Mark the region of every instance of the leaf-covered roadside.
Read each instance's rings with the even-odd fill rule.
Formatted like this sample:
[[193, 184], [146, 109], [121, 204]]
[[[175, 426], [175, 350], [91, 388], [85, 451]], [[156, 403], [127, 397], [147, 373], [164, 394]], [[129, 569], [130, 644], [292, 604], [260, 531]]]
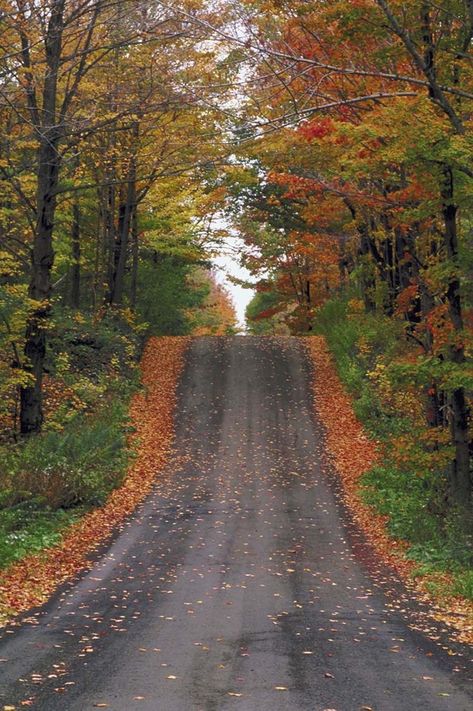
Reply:
[[[431, 603], [434, 617], [446, 623], [458, 640], [469, 643], [473, 643], [473, 603], [459, 596], [435, 595], [431, 582], [440, 579], [438, 574], [420, 575], [416, 563], [406, 557], [409, 546], [404, 540], [391, 538], [387, 529], [388, 517], [376, 512], [362, 497], [363, 478], [379, 462], [380, 452], [375, 441], [370, 439], [355, 414], [352, 401], [341, 382], [333, 359], [323, 336], [314, 336], [305, 340], [314, 369], [313, 393], [316, 411], [325, 428], [327, 450], [339, 476], [345, 502], [349, 508], [355, 521], [365, 533], [369, 541], [383, 560], [390, 565], [409, 586], [413, 585], [420, 596]], [[442, 577], [449, 578], [445, 572]]]
[[90, 512], [67, 529], [60, 543], [44, 551], [30, 555], [6, 569], [0, 579], [0, 620], [4, 621], [13, 616], [45, 602], [57, 587], [88, 566], [88, 558], [95, 549], [106, 541], [116, 527], [129, 515], [152, 488], [156, 475], [162, 468], [169, 453], [173, 437], [173, 417], [176, 388], [188, 342], [187, 337], [150, 338], [142, 359], [142, 375], [143, 389], [133, 397], [130, 410], [131, 421], [134, 427], [133, 442], [138, 445], [136, 456], [122, 485], [111, 493], [105, 505]]

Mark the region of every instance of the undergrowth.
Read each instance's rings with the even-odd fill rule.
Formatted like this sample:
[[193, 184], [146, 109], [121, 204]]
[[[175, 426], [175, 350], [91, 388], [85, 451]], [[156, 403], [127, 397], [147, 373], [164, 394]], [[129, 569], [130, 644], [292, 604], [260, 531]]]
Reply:
[[4, 449], [0, 469], [0, 567], [29, 553], [54, 544], [59, 540], [61, 531], [86, 510], [104, 503], [109, 493], [123, 481], [130, 455], [126, 445], [129, 429], [127, 417], [128, 397], [123, 397], [109, 403], [93, 413], [78, 413], [67, 425], [63, 431], [51, 431]]
[[459, 514], [445, 507], [445, 463], [450, 455], [439, 446], [434, 457], [424, 442], [418, 398], [401, 384], [395, 387], [389, 379], [389, 368], [408, 347], [402, 332], [402, 325], [380, 314], [365, 312], [356, 299], [340, 298], [329, 301], [319, 312], [314, 329], [325, 337], [336, 364], [339, 376], [352, 397], [355, 413], [370, 435], [382, 445], [382, 462], [366, 473], [361, 481], [361, 497], [378, 512], [388, 517], [388, 530], [393, 537], [409, 542], [408, 556], [417, 563], [415, 575], [432, 575], [432, 582], [428, 583], [436, 594], [448, 595], [453, 593], [473, 600], [473, 549], [471, 537]]
[[130, 428], [128, 413], [130, 397], [138, 386], [137, 358], [139, 351], [139, 336], [130, 326], [106, 321], [99, 323], [65, 314], [57, 325], [57, 333], [49, 353], [50, 369], [48, 391], [50, 413], [42, 434], [25, 439], [5, 440], [0, 447], [0, 568], [58, 542], [64, 529], [87, 511], [104, 503], [111, 491], [121, 484], [126, 473], [131, 453], [127, 445]]

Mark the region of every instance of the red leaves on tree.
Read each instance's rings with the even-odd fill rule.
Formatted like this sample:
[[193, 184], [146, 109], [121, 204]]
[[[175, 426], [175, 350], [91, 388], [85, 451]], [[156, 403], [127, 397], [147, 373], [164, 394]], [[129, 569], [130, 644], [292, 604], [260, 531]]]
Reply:
[[433, 346], [434, 350], [438, 350], [448, 344], [453, 334], [453, 325], [450, 319], [449, 312], [447, 304], [439, 304], [431, 310], [426, 319], [426, 326], [433, 338]]
[[397, 298], [396, 314], [401, 315], [407, 314], [411, 309], [414, 302], [418, 296], [419, 289], [417, 284], [411, 284], [402, 291]]
[[328, 118], [318, 119], [304, 123], [299, 127], [299, 131], [308, 142], [311, 142], [318, 139], [322, 139], [331, 134], [334, 130], [334, 124], [331, 118], [327, 117]]

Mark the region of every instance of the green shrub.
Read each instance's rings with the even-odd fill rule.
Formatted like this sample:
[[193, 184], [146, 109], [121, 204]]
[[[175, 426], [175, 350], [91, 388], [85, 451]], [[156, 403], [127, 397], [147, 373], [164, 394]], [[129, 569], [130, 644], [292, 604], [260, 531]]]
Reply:
[[402, 472], [391, 466], [375, 466], [362, 478], [363, 492], [363, 499], [375, 507], [378, 512], [389, 517], [389, 530], [394, 537], [408, 540], [414, 543], [426, 543], [435, 538], [438, 532], [438, 523], [435, 517], [429, 510], [429, 503], [431, 499], [431, 490], [426, 482], [408, 472]]
[[74, 383], [78, 377], [86, 378], [92, 383], [97, 383], [112, 371], [119, 373], [124, 377], [128, 377], [135, 369], [142, 342], [144, 327], [140, 326], [128, 310], [110, 309], [104, 312], [101, 319], [91, 313], [78, 313], [69, 309], [56, 307], [54, 314], [54, 327], [49, 339], [48, 362], [48, 371], [55, 375], [59, 367], [62, 376], [68, 375], [67, 382]]
[[[349, 297], [328, 301], [318, 312], [315, 324], [315, 331], [324, 336], [335, 359], [340, 378], [353, 398], [354, 412], [366, 428], [376, 439], [384, 438], [403, 429], [405, 424], [402, 418], [394, 418], [387, 412], [383, 410], [379, 395], [367, 375], [380, 356], [389, 357], [399, 346], [399, 328], [384, 316], [362, 312], [351, 314], [349, 308]], [[365, 345], [363, 352], [360, 348], [361, 342]]]
[[452, 594], [461, 596], [471, 600], [473, 600], [473, 570], [467, 570], [459, 573], [455, 578], [454, 582], [452, 586]]
[[54, 510], [80, 505], [97, 505], [102, 503], [113, 488], [119, 484], [126, 469], [127, 460], [126, 439], [128, 428], [126, 414], [126, 402], [116, 401], [110, 403], [97, 414], [76, 416], [62, 432], [50, 431], [7, 448], [0, 471], [0, 487], [3, 491], [4, 501], [10, 495], [11, 505], [32, 499]]
[[121, 484], [127, 470], [131, 454], [126, 444], [130, 429], [127, 412], [130, 388], [122, 385], [122, 394], [109, 393], [107, 402], [97, 412], [76, 414], [61, 432], [52, 430], [13, 445], [9, 444], [1, 451], [0, 480], [0, 567], [59, 541], [62, 530], [86, 510], [104, 503], [110, 492]]

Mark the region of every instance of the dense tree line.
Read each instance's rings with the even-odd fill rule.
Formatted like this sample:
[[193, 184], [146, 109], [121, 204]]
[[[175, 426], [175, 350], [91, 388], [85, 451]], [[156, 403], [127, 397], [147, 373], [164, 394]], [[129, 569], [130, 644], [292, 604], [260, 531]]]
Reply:
[[[219, 148], [216, 136], [216, 112], [201, 102], [198, 87], [203, 72], [216, 71], [216, 56], [201, 42], [206, 38], [200, 27], [164, 3], [129, 0], [47, 0], [43, 1], [15, 0], [1, 2], [0, 111], [0, 245], [2, 260], [2, 330], [5, 392], [12, 388], [19, 394], [19, 427], [23, 436], [40, 431], [44, 418], [44, 374], [48, 367], [48, 340], [54, 328], [54, 319], [64, 307], [100, 317], [128, 309], [140, 321], [140, 301], [150, 301], [153, 277], [159, 278], [164, 262], [178, 284], [177, 292], [194, 291], [188, 265], [205, 263], [212, 207], [212, 175]], [[210, 279], [206, 290], [215, 289]]]
[[242, 262], [259, 281], [248, 315], [253, 332], [310, 334], [322, 330], [340, 358], [342, 376], [356, 381], [366, 416], [375, 411], [388, 426], [391, 452], [407, 481], [420, 481], [426, 507], [442, 520], [448, 512], [460, 512], [463, 529], [471, 525], [472, 481], [472, 221], [473, 7], [469, 1], [386, 0], [253, 0], [167, 3], [156, 0], [3, 0], [0, 4], [0, 112], [1, 388], [3, 402], [24, 437], [43, 428], [51, 383], [67, 371], [87, 370], [90, 384], [98, 388], [100, 369], [125, 372], [130, 352], [145, 333], [232, 332], [232, 306], [206, 268], [222, 231], [211, 226], [225, 209], [228, 222], [244, 239]]

